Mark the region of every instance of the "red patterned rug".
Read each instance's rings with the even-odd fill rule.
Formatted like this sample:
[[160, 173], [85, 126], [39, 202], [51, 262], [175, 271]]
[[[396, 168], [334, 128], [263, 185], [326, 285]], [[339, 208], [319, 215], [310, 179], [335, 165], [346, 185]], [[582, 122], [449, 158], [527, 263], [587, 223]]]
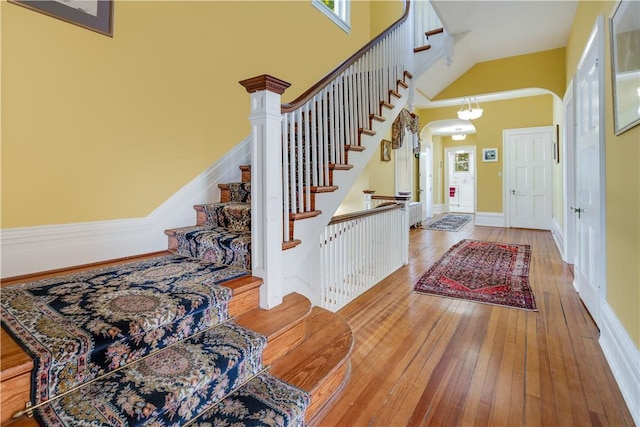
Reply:
[[521, 245], [480, 241], [465, 239], [450, 248], [414, 285], [415, 292], [468, 300], [490, 304], [537, 311], [534, 297], [528, 279], [531, 251], [529, 245]]

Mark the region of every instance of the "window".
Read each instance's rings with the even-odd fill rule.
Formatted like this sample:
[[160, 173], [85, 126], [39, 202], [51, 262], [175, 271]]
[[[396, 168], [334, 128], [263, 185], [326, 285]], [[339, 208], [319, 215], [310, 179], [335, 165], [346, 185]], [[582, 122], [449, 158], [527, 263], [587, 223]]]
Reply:
[[312, 5], [322, 12], [347, 33], [350, 31], [350, 0], [312, 0]]

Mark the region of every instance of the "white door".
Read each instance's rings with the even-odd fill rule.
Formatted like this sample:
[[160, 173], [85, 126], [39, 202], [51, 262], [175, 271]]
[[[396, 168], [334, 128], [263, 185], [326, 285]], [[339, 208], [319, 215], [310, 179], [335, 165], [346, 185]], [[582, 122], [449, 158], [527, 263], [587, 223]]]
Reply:
[[445, 203], [447, 212], [475, 213], [476, 194], [475, 165], [475, 146], [462, 146], [445, 148]]
[[539, 127], [537, 128], [513, 129], [504, 131], [505, 144], [506, 168], [508, 172], [506, 202], [508, 206], [508, 225], [512, 227], [550, 230], [552, 221], [552, 141], [553, 127]]
[[425, 152], [421, 152], [419, 160], [420, 164], [420, 179], [419, 183], [420, 193], [420, 201], [422, 204], [422, 220], [433, 217], [433, 175], [432, 152], [432, 146], [428, 143], [425, 148]]
[[[602, 97], [602, 71], [598, 65], [600, 52], [598, 40], [601, 38], [592, 36], [577, 71], [576, 82], [576, 97], [575, 102], [576, 114], [575, 155], [575, 199], [572, 210], [576, 216], [574, 280], [574, 285], [596, 324], [599, 325], [602, 291], [601, 286], [604, 282], [604, 261], [606, 255], [604, 237], [604, 187], [603, 176], [604, 164], [603, 145], [601, 141], [603, 126], [600, 108]], [[596, 25], [595, 33], [601, 33], [603, 28]]]

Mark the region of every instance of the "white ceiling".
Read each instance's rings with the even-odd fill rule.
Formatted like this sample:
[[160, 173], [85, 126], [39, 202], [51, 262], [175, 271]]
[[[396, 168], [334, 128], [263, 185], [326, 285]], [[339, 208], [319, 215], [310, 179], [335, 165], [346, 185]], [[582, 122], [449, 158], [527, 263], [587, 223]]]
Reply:
[[[450, 65], [445, 63], [445, 59], [441, 58], [430, 64], [429, 68], [418, 76], [415, 81], [417, 92], [415, 105], [419, 108], [431, 108], [436, 107], [430, 100], [461, 76], [476, 63], [563, 47], [567, 45], [572, 23], [577, 9], [578, 0], [511, 0], [495, 1], [473, 0], [431, 0], [432, 5], [440, 18], [447, 34], [453, 37], [453, 48]], [[504, 97], [531, 96], [526, 91], [521, 94], [511, 92]], [[501, 95], [492, 94], [467, 94], [488, 96], [499, 100]], [[439, 101], [442, 102], [461, 103], [461, 99]], [[482, 103], [482, 97], [478, 96], [478, 100]]]

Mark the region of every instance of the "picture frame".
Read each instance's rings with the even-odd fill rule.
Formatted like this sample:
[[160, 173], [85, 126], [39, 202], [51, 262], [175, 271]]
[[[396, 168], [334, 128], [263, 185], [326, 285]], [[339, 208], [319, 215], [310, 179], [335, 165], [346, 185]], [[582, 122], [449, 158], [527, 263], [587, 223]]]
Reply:
[[64, 2], [52, 0], [8, 0], [9, 2], [61, 20], [87, 29], [113, 38], [113, 0], [65, 0]]
[[387, 140], [383, 139], [381, 145], [381, 161], [383, 161], [387, 162], [391, 160], [391, 156], [392, 144], [390, 140]]
[[487, 149], [483, 149], [482, 161], [485, 162], [498, 162], [498, 149], [496, 148], [485, 148]]
[[636, 0], [619, 0], [614, 7], [609, 18], [612, 86], [613, 100], [614, 128], [615, 134], [619, 135], [640, 124], [640, 94], [639, 90], [640, 84], [640, 3]]
[[560, 135], [559, 126], [560, 125], [556, 124], [556, 134], [555, 139], [553, 143], [553, 158], [556, 164], [558, 164], [560, 160], [559, 157], [559, 141]]

